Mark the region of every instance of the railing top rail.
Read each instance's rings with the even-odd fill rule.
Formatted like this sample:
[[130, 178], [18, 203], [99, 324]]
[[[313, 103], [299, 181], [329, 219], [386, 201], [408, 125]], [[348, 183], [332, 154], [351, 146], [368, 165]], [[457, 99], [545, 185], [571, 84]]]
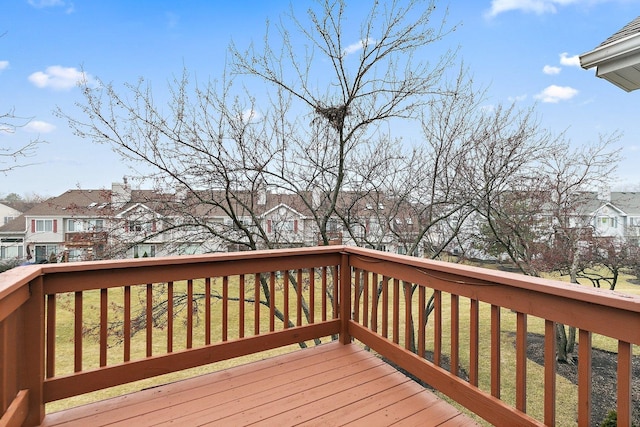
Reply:
[[28, 266], [22, 266], [11, 269], [0, 274], [0, 300], [27, 284], [32, 280], [42, 274], [42, 265], [30, 265]]
[[232, 252], [217, 253], [185, 256], [175, 256], [144, 258], [90, 261], [54, 264], [45, 264], [41, 266], [44, 274], [92, 270], [110, 270], [124, 268], [163, 266], [172, 266], [202, 264], [220, 261], [239, 261], [275, 258], [306, 257], [312, 255], [320, 255], [340, 252], [340, 246], [321, 246], [319, 247], [309, 247], [286, 249], [278, 249]]
[[202, 265], [214, 262], [269, 260], [275, 258], [307, 257], [315, 255], [327, 255], [345, 253], [362, 257], [369, 262], [383, 262], [398, 263], [424, 271], [441, 274], [443, 279], [463, 282], [470, 285], [476, 284], [496, 284], [574, 299], [595, 304], [604, 305], [640, 313], [640, 297], [602, 289], [598, 289], [564, 282], [507, 272], [383, 252], [363, 248], [340, 245], [332, 246], [266, 250], [229, 253], [221, 253], [201, 255], [148, 258], [34, 265], [15, 268], [0, 274], [0, 300], [25, 285], [38, 276], [50, 274], [110, 270], [146, 269], [156, 267]]
[[457, 264], [453, 263], [382, 252], [358, 247], [343, 247], [344, 252], [354, 255], [358, 255], [370, 260], [374, 263], [384, 261], [411, 266], [421, 270], [442, 274], [442, 279], [455, 281], [470, 285], [500, 284], [500, 285], [532, 291], [612, 307], [640, 313], [640, 296], [630, 295], [604, 289], [593, 288], [561, 281], [536, 277], [515, 273]]

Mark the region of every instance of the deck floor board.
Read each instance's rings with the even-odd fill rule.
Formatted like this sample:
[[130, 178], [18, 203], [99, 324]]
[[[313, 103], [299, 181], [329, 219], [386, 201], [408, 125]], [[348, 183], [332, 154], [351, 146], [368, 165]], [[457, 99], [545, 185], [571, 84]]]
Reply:
[[242, 425], [287, 426], [299, 425], [314, 426], [362, 425], [367, 427], [395, 425], [446, 426], [476, 426], [475, 422], [374, 355], [354, 344], [345, 346], [335, 342], [247, 364], [232, 368], [47, 415], [42, 426], [117, 426], [122, 425], [149, 426], [176, 425], [187, 426], [210, 425], [238, 426]]

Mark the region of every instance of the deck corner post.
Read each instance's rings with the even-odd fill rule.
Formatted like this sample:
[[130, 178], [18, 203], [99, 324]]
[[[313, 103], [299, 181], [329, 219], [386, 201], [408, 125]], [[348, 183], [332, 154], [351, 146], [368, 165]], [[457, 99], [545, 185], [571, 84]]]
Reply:
[[36, 426], [41, 424], [45, 416], [44, 393], [44, 338], [44, 317], [45, 313], [44, 294], [44, 284], [43, 275], [34, 279], [30, 284], [30, 299], [25, 303], [24, 320], [24, 332], [20, 344], [24, 351], [19, 368], [21, 373], [18, 377], [23, 378], [18, 388], [28, 390], [28, 414], [24, 426]]
[[351, 343], [351, 337], [349, 331], [349, 322], [351, 318], [351, 268], [348, 253], [342, 253], [341, 257], [339, 281], [339, 304], [340, 328], [340, 342], [343, 344], [347, 344]]

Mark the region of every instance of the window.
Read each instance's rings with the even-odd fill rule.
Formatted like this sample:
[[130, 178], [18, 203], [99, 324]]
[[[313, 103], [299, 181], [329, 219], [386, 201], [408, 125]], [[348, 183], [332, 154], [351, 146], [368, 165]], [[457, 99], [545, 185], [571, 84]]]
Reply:
[[57, 245], [35, 245], [35, 263], [52, 262], [57, 262]]
[[128, 222], [128, 231], [133, 232], [141, 232], [143, 229], [143, 225], [141, 221], [140, 221], [133, 220]]
[[48, 220], [35, 220], [35, 231], [38, 232], [54, 232], [54, 221], [50, 219], [46, 219]]
[[104, 220], [102, 219], [81, 220], [73, 219], [69, 219], [67, 222], [67, 231], [70, 232], [96, 231], [102, 231], [104, 228]]
[[6, 259], [23, 258], [23, 245], [16, 245], [14, 246], [0, 246], [0, 259]]
[[9, 223], [11, 221], [17, 217], [11, 216], [5, 216], [4, 219], [4, 223], [5, 225]]
[[294, 221], [292, 220], [286, 220], [288, 221], [283, 221], [282, 226], [282, 230], [286, 232], [293, 232], [294, 230]]
[[138, 245], [134, 246], [134, 255], [133, 253], [134, 258], [145, 257], [155, 257], [155, 245], [147, 244], [140, 244], [142, 245]]
[[85, 250], [81, 249], [70, 249], [68, 252], [68, 261], [72, 262], [77, 261], [82, 261], [86, 259], [86, 254]]

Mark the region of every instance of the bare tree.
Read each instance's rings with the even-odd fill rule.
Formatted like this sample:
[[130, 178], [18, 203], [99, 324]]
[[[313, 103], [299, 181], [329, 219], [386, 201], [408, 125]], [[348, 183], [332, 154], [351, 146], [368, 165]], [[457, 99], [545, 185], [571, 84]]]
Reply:
[[[32, 139], [25, 143], [21, 143], [15, 146], [4, 146], [0, 147], [0, 173], [6, 174], [10, 171], [14, 169], [28, 166], [34, 164], [27, 160], [35, 155], [35, 152], [38, 145], [45, 142], [37, 137], [36, 139]], [[32, 119], [17, 116], [13, 108], [4, 113], [0, 114], [0, 133], [11, 134], [15, 133], [17, 129], [26, 126]]]
[[[532, 165], [535, 169], [526, 168], [526, 174], [516, 173], [513, 180], [507, 180], [493, 191], [486, 193], [479, 210], [484, 220], [484, 241], [494, 253], [504, 253], [525, 274], [537, 276], [550, 271], [566, 271], [572, 283], [578, 283], [578, 275], [587, 266], [586, 249], [593, 235], [585, 192], [601, 188], [609, 183], [618, 164], [619, 152], [611, 147], [619, 138], [618, 133], [600, 137], [596, 143], [571, 149], [570, 142], [560, 138], [547, 153], [537, 159]], [[575, 329], [558, 324], [558, 361], [569, 361], [575, 342]]]
[[[431, 45], [441, 42], [454, 27], [446, 27], [446, 14], [436, 15], [434, 1], [411, 0], [374, 3], [362, 18], [358, 34], [348, 39], [354, 27], [346, 24], [346, 1], [317, 1], [304, 16], [293, 12], [279, 20], [274, 38], [269, 25], [262, 49], [252, 46], [245, 51], [231, 44], [229, 71], [217, 81], [191, 83], [188, 72], [169, 83], [171, 95], [165, 107], [155, 102], [151, 87], [142, 80], [121, 89], [107, 83], [83, 87], [84, 102], [79, 105], [82, 119], [58, 110], [79, 137], [110, 145], [128, 162], [151, 171], [148, 178], [159, 192], [175, 191], [175, 200], [168, 205], [161, 232], [193, 236], [201, 232], [229, 248], [242, 249], [273, 248], [287, 243], [284, 233], [269, 232], [263, 216], [261, 193], [269, 187], [282, 196], [293, 195], [310, 216], [321, 243], [329, 243], [336, 215], [351, 225], [349, 213], [340, 197], [344, 194], [354, 194], [353, 206], [361, 206], [366, 197], [387, 190], [382, 179], [394, 164], [402, 163], [407, 156], [398, 140], [382, 129], [420, 118], [423, 108], [436, 101], [435, 96], [452, 96], [440, 81], [455, 59], [455, 50], [432, 56], [434, 62], [425, 62]], [[261, 83], [265, 92], [257, 95], [243, 88], [254, 78]], [[269, 301], [268, 287], [263, 286], [264, 303]], [[305, 40], [303, 51], [293, 34]], [[228, 218], [228, 222], [212, 221], [217, 216]], [[364, 160], [373, 161], [362, 168]]]

